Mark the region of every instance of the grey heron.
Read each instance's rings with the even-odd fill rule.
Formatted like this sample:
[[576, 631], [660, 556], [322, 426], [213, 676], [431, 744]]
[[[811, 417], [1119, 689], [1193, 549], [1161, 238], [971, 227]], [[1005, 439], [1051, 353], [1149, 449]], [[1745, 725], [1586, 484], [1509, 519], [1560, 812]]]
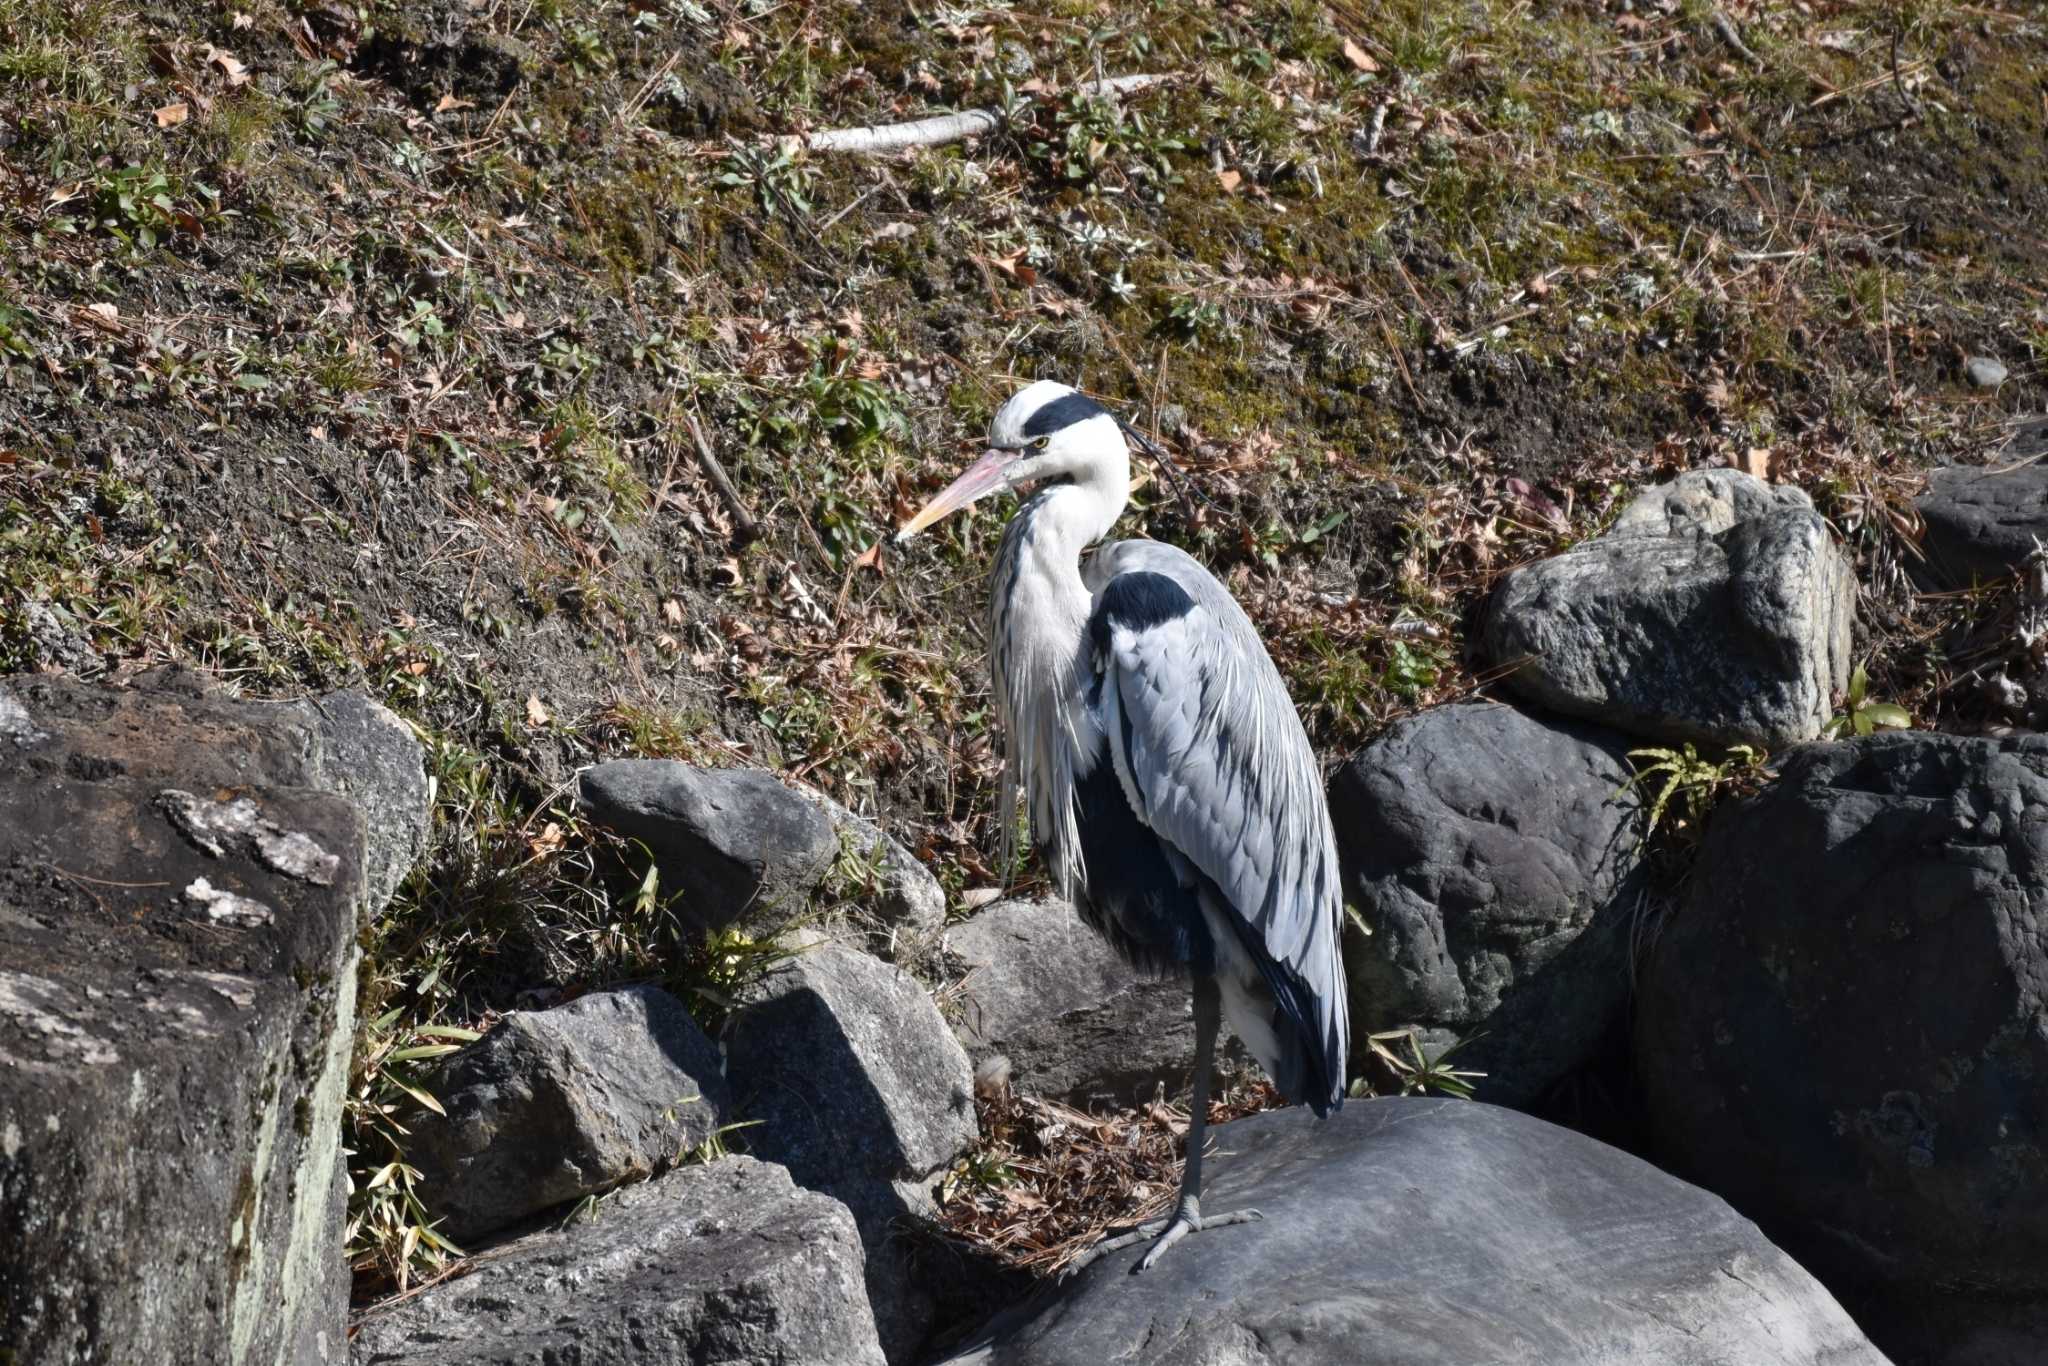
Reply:
[[1082, 552], [1109, 532], [1126, 507], [1131, 465], [1123, 424], [1094, 400], [1066, 385], [1041, 380], [1013, 395], [993, 417], [987, 451], [898, 531], [899, 542], [988, 494], [1040, 484], [1008, 524], [996, 557], [988, 622], [995, 709], [1006, 738], [999, 816], [1007, 856], [1021, 787], [1034, 837], [1056, 887], [1140, 971], [1191, 977], [1197, 1042], [1183, 1181], [1173, 1216], [1108, 1242], [1098, 1252], [1151, 1236], [1142, 1271], [1190, 1231], [1259, 1217], [1255, 1211], [1203, 1217], [1199, 1205], [1204, 1134], [1216, 1036], [1225, 1017], [1285, 1097], [1325, 1115], [1343, 1102], [1349, 1024], [1339, 945], [1342, 904], [1337, 857], [1318, 765], [1283, 682], [1245, 612], [1218, 580], [1184, 551], [1158, 542], [1109, 541], [1082, 563]]

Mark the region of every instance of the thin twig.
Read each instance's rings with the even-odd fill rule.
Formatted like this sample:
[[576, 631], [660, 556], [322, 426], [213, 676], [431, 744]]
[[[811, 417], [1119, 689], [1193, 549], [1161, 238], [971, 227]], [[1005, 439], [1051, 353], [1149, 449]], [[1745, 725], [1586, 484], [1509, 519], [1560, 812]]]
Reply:
[[1894, 67], [1890, 72], [1871, 77], [1847, 87], [1826, 92], [1809, 103], [1806, 108], [1809, 112], [1837, 100], [1883, 84], [1888, 81], [1902, 82], [1904, 75], [1916, 75], [1931, 64], [1931, 60], [1923, 58], [1906, 64], [1902, 67]]
[[1923, 115], [1918, 103], [1904, 85], [1899, 60], [1899, 51], [1902, 33], [1901, 28], [1895, 27], [1891, 38], [1890, 53], [1890, 71], [1895, 90], [1906, 108], [1908, 118], [1917, 122]]
[[[942, 145], [984, 136], [1003, 124], [1005, 112], [997, 108], [983, 108], [900, 123], [822, 130], [801, 137], [801, 145], [813, 152], [838, 152], [853, 155], [881, 155], [913, 148]], [[1080, 83], [1075, 89], [1086, 96], [1130, 95], [1174, 79], [1170, 74], [1136, 74]]]
[[1888, 397], [1895, 409], [1900, 401], [1900, 396], [1894, 358], [1892, 328], [1890, 323], [1887, 280], [1888, 272], [1880, 268], [1878, 276], [1880, 290], [1881, 324], [1884, 336], [1885, 358], [1888, 381]]
[[691, 433], [700, 466], [727, 506], [734, 523], [734, 541], [744, 544], [757, 538], [759, 534], [758, 524], [742, 500], [737, 489], [714, 453], [695, 415], [685, 412], [684, 420]]
[[1398, 340], [1387, 323], [1382, 319], [1378, 319], [1378, 326], [1403, 382], [1418, 410], [1427, 411], [1427, 405], [1415, 385]]
[[1759, 56], [1745, 44], [1739, 32], [1726, 14], [1718, 9], [1712, 13], [1712, 24], [1723, 41], [1744, 60], [1761, 69], [1765, 64]]

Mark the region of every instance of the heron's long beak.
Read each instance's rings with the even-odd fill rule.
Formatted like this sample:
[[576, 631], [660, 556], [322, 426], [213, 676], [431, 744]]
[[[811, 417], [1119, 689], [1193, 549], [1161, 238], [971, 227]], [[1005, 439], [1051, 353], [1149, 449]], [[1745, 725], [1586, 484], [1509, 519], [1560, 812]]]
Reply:
[[901, 543], [947, 516], [1006, 486], [1009, 468], [1023, 453], [1013, 450], [990, 448], [900, 529], [894, 538]]

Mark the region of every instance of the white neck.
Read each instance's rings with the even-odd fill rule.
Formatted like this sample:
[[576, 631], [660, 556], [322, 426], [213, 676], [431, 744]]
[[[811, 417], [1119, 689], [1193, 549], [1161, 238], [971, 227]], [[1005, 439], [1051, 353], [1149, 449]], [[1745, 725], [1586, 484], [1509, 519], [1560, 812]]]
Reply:
[[1126, 475], [1113, 482], [1099, 478], [1056, 486], [1032, 498], [1012, 521], [997, 557], [990, 620], [991, 653], [999, 716], [1007, 733], [1002, 814], [1006, 853], [1018, 787], [1024, 789], [1036, 838], [1046, 850], [1055, 881], [1070, 896], [1078, 867], [1068, 763], [1093, 747], [1080, 732], [1091, 724], [1078, 701], [1083, 684], [1082, 641], [1093, 603], [1080, 572], [1079, 554], [1108, 531], [1123, 511], [1128, 484]]
[[1128, 474], [1119, 471], [1091, 469], [1085, 479], [1047, 489], [1030, 500], [1018, 515], [1031, 517], [1034, 539], [1044, 542], [1044, 552], [1072, 559], [1078, 575], [1078, 557], [1089, 546], [1103, 538], [1120, 518], [1127, 504]]

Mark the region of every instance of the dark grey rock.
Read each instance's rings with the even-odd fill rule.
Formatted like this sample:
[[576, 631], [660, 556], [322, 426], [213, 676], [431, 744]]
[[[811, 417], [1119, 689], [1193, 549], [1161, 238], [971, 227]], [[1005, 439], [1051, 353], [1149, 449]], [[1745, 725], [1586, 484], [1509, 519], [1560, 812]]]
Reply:
[[867, 1251], [870, 1300], [885, 1350], [893, 1363], [911, 1358], [929, 1325], [933, 1300], [917, 1283], [901, 1234], [932, 1214], [932, 1178], [973, 1142], [977, 1133], [969, 1061], [925, 990], [903, 971], [854, 950], [826, 943], [801, 954], [746, 990], [724, 1033], [728, 1067], [742, 1115], [761, 1122], [745, 1134], [750, 1153], [786, 1166], [797, 1183], [841, 1199], [855, 1215]]
[[[2048, 981], [2048, 737], [1995, 740], [1906, 732], [1801, 748], [1784, 759], [1780, 777], [1758, 795], [1716, 811], [1685, 904], [1662, 923], [1642, 976], [1636, 1051], [1659, 1160], [1732, 1200], [1827, 1282], [1882, 1344], [1905, 1359], [1962, 1363], [2038, 1362], [2048, 1315]], [[2024, 1353], [1996, 1347], [2016, 1333], [2033, 1343]]]
[[1964, 588], [2009, 576], [2041, 543], [2048, 543], [2048, 466], [2038, 458], [2048, 453], [2048, 418], [2018, 427], [2013, 441], [2001, 448], [1987, 466], [1950, 466], [1930, 471], [1928, 488], [1915, 503], [1923, 521], [1924, 576], [1933, 587]]
[[899, 842], [869, 818], [852, 812], [825, 793], [806, 791], [825, 814], [840, 842], [837, 871], [846, 884], [836, 889], [851, 899], [864, 923], [867, 945], [892, 962], [919, 959], [943, 931], [946, 915], [946, 896], [936, 877]]
[[1583, 723], [1535, 718], [1505, 705], [1481, 703], [1438, 708], [1399, 722], [1337, 771], [1329, 798], [1349, 898], [1373, 932], [1345, 937], [1354, 1041], [1374, 1032], [1416, 1026], [1433, 1046], [1467, 1035], [1457, 1065], [1487, 1073], [1478, 1085], [1481, 1098], [1524, 1107], [1587, 1060], [1605, 1034], [1624, 1026], [1630, 988], [1630, 934], [1640, 894], [1640, 798], [1623, 790], [1633, 772], [1625, 737]]
[[430, 1084], [446, 1115], [421, 1112], [407, 1122], [414, 1133], [406, 1155], [421, 1173], [422, 1195], [448, 1235], [461, 1244], [550, 1207], [664, 1170], [712, 1135], [731, 1115], [719, 1050], [674, 996], [645, 986], [593, 993], [551, 1010], [512, 1013], [477, 1042], [450, 1058]]
[[1995, 390], [2005, 382], [2009, 374], [2008, 368], [1997, 359], [1981, 356], [1970, 356], [1964, 360], [1964, 376], [1973, 387]]
[[978, 1067], [999, 1057], [1007, 1060], [1010, 1082], [1021, 1091], [1085, 1107], [1127, 1107], [1150, 1098], [1161, 1084], [1176, 1093], [1189, 1081], [1195, 1047], [1189, 988], [1184, 980], [1148, 980], [1137, 973], [1063, 901], [1010, 901], [993, 904], [947, 931], [947, 951], [953, 970], [965, 976], [957, 993], [956, 1033]]
[[761, 770], [712, 770], [665, 760], [617, 760], [592, 767], [581, 775], [581, 803], [593, 818], [624, 836], [644, 842], [655, 859], [665, 891], [682, 893], [676, 911], [693, 927], [713, 929], [736, 925], [763, 935], [780, 929], [799, 914], [839, 853], [839, 840], [821, 807]]
[[1818, 736], [1847, 682], [1855, 589], [1852, 568], [1804, 493], [1731, 470], [1702, 470], [1643, 494], [1604, 535], [1506, 575], [1488, 606], [1477, 641], [1478, 654], [1491, 666], [1516, 666], [1505, 682], [1512, 690], [1538, 705], [1656, 739], [1776, 747]]
[[[0, 1345], [23, 1362], [118, 1361], [322, 1362], [342, 1360], [349, 1274], [341, 1251], [347, 1203], [339, 1124], [352, 1035], [360, 915], [374, 898], [365, 869], [396, 863], [398, 851], [366, 851], [364, 804], [339, 795], [317, 766], [321, 736], [286, 705], [237, 702], [171, 677], [150, 688], [112, 689], [41, 675], [0, 681], [0, 1248]], [[361, 799], [401, 805], [404, 793], [364, 788]], [[424, 789], [408, 823], [425, 822]]]
[[954, 1359], [994, 1366], [1054, 1366], [1140, 1359], [1150, 1366], [1453, 1366], [1499, 1362], [1571, 1366], [1879, 1366], [1884, 1362], [1826, 1290], [1718, 1199], [1613, 1148], [1514, 1111], [1470, 1102], [1420, 1098], [1355, 1101], [1324, 1123], [1297, 1106], [1220, 1126], [1203, 1205], [1206, 1213], [1258, 1207], [1264, 1219], [1192, 1234], [1142, 1276], [1128, 1275], [1143, 1245], [1098, 1260], [1045, 1298], [992, 1325], [988, 1338]]
[[853, 1221], [841, 1205], [795, 1187], [780, 1167], [735, 1156], [622, 1190], [600, 1201], [590, 1217], [493, 1248], [467, 1274], [364, 1316], [350, 1353], [355, 1366], [662, 1366], [686, 1361], [723, 1366], [882, 1366], [862, 1281], [862, 1252]]

